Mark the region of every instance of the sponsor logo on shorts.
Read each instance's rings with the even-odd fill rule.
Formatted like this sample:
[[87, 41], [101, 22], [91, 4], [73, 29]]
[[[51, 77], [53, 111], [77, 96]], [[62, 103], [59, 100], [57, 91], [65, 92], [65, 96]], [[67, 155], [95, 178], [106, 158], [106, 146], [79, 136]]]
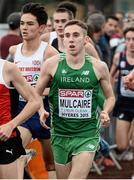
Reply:
[[6, 150], [6, 152], [12, 154], [13, 156], [13, 151], [12, 153], [13, 149], [10, 150]]
[[119, 116], [119, 119], [123, 119], [124, 118], [124, 114], [122, 112]]
[[92, 144], [88, 144], [90, 145], [85, 146], [91, 149], [94, 149], [96, 147]]

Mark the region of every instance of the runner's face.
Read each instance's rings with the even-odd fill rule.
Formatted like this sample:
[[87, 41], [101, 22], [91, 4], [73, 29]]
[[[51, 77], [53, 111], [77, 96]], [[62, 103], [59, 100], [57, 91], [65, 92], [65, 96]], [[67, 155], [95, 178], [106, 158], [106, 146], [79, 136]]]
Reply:
[[61, 12], [57, 13], [54, 13], [54, 17], [53, 15], [54, 21], [54, 28], [58, 35], [62, 37], [63, 37], [64, 33], [64, 27], [65, 23], [69, 20], [69, 16], [68, 13], [64, 12], [60, 13]]
[[127, 32], [125, 37], [126, 47], [128, 51], [134, 53], [134, 32], [132, 31], [128, 31], [130, 32]]
[[80, 53], [84, 48], [86, 41], [86, 35], [85, 37], [84, 32], [82, 28], [76, 25], [70, 25], [72, 26], [67, 26], [64, 31], [64, 42], [65, 48], [67, 51], [68, 52], [72, 55], [76, 55]]
[[42, 28], [42, 24], [40, 27], [37, 21], [36, 17], [29, 13], [25, 14], [24, 13], [21, 17], [20, 26], [21, 34], [24, 40], [29, 40], [34, 39], [39, 36], [40, 36], [40, 35]]

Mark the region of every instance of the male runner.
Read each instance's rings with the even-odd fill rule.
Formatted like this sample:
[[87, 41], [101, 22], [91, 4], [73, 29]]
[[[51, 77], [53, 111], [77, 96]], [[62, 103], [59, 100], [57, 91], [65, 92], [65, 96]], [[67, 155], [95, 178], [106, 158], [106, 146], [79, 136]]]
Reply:
[[[31, 116], [39, 109], [41, 105], [40, 98], [35, 92], [33, 88], [29, 85], [21, 75], [17, 67], [13, 64], [6, 61], [7, 60], [0, 59], [0, 179], [22, 179], [23, 175], [24, 167], [26, 160], [25, 158], [21, 160], [18, 158], [22, 155], [25, 155], [25, 151], [22, 145], [22, 141], [20, 137], [20, 133], [16, 127], [19, 125]], [[12, 84], [24, 98], [27, 102], [25, 107], [17, 116], [12, 119], [11, 115], [10, 96], [9, 89], [13, 88]]]
[[[94, 156], [98, 148], [100, 136], [99, 134], [100, 124], [101, 124], [105, 127], [109, 125], [109, 113], [112, 109], [114, 105], [115, 100], [110, 82], [109, 74], [108, 69], [105, 63], [92, 58], [85, 54], [85, 47], [87, 35], [87, 26], [83, 22], [76, 20], [72, 20], [67, 22], [64, 28], [64, 42], [66, 53], [61, 54], [53, 57], [47, 60], [44, 64], [42, 68], [41, 75], [38, 81], [36, 88], [37, 92], [41, 95], [51, 79], [52, 81], [50, 87], [49, 99], [52, 118], [52, 135], [51, 137], [56, 169], [57, 178], [62, 179], [86, 179], [91, 167]], [[103, 109], [100, 114], [100, 121], [97, 115], [97, 103], [99, 87], [99, 83], [100, 84], [106, 98], [106, 100]], [[41, 123], [43, 120], [43, 107], [40, 113]], [[47, 125], [44, 124], [44, 127], [48, 128]]]
[[[38, 78], [40, 76], [40, 72], [42, 64], [43, 64], [44, 60], [58, 53], [54, 48], [46, 43], [41, 41], [40, 38], [41, 33], [43, 32], [47, 21], [48, 16], [44, 8], [44, 7], [37, 3], [27, 3], [22, 7], [20, 25], [20, 29], [23, 40], [23, 43], [19, 44], [16, 46], [12, 46], [10, 49], [10, 53], [14, 60], [14, 62], [19, 68], [22, 74], [26, 79], [32, 86], [35, 86]], [[22, 124], [19, 128], [23, 142], [24, 147], [26, 147], [26, 145], [30, 143], [32, 138], [38, 138], [38, 140], [40, 140], [42, 147], [44, 153], [43, 154], [44, 157], [47, 170], [52, 170], [54, 169], [54, 165], [52, 153], [50, 145], [50, 130], [47, 130], [42, 127], [39, 121], [39, 116], [37, 112], [35, 115], [31, 117], [28, 121]], [[19, 110], [23, 109], [26, 103], [24, 99], [20, 96], [19, 103]], [[46, 107], [49, 112], [48, 102], [47, 101], [47, 96], [45, 100], [45, 102]], [[48, 124], [50, 124], [50, 119], [47, 120]]]

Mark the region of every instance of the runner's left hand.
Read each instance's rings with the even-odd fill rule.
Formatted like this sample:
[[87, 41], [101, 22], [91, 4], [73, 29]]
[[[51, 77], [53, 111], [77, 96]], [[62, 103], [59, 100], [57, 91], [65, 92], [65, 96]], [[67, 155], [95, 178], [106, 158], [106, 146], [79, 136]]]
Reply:
[[108, 127], [110, 124], [110, 119], [108, 113], [105, 111], [101, 111], [100, 116], [101, 123], [103, 127]]

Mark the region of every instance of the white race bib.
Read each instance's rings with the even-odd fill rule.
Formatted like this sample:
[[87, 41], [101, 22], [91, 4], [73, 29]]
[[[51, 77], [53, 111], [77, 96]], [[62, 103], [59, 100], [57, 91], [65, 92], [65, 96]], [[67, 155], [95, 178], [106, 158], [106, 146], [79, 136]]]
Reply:
[[78, 118], [82, 119], [91, 118], [91, 114], [92, 100], [92, 90], [77, 90], [59, 89], [59, 108], [59, 117], [68, 118]]

